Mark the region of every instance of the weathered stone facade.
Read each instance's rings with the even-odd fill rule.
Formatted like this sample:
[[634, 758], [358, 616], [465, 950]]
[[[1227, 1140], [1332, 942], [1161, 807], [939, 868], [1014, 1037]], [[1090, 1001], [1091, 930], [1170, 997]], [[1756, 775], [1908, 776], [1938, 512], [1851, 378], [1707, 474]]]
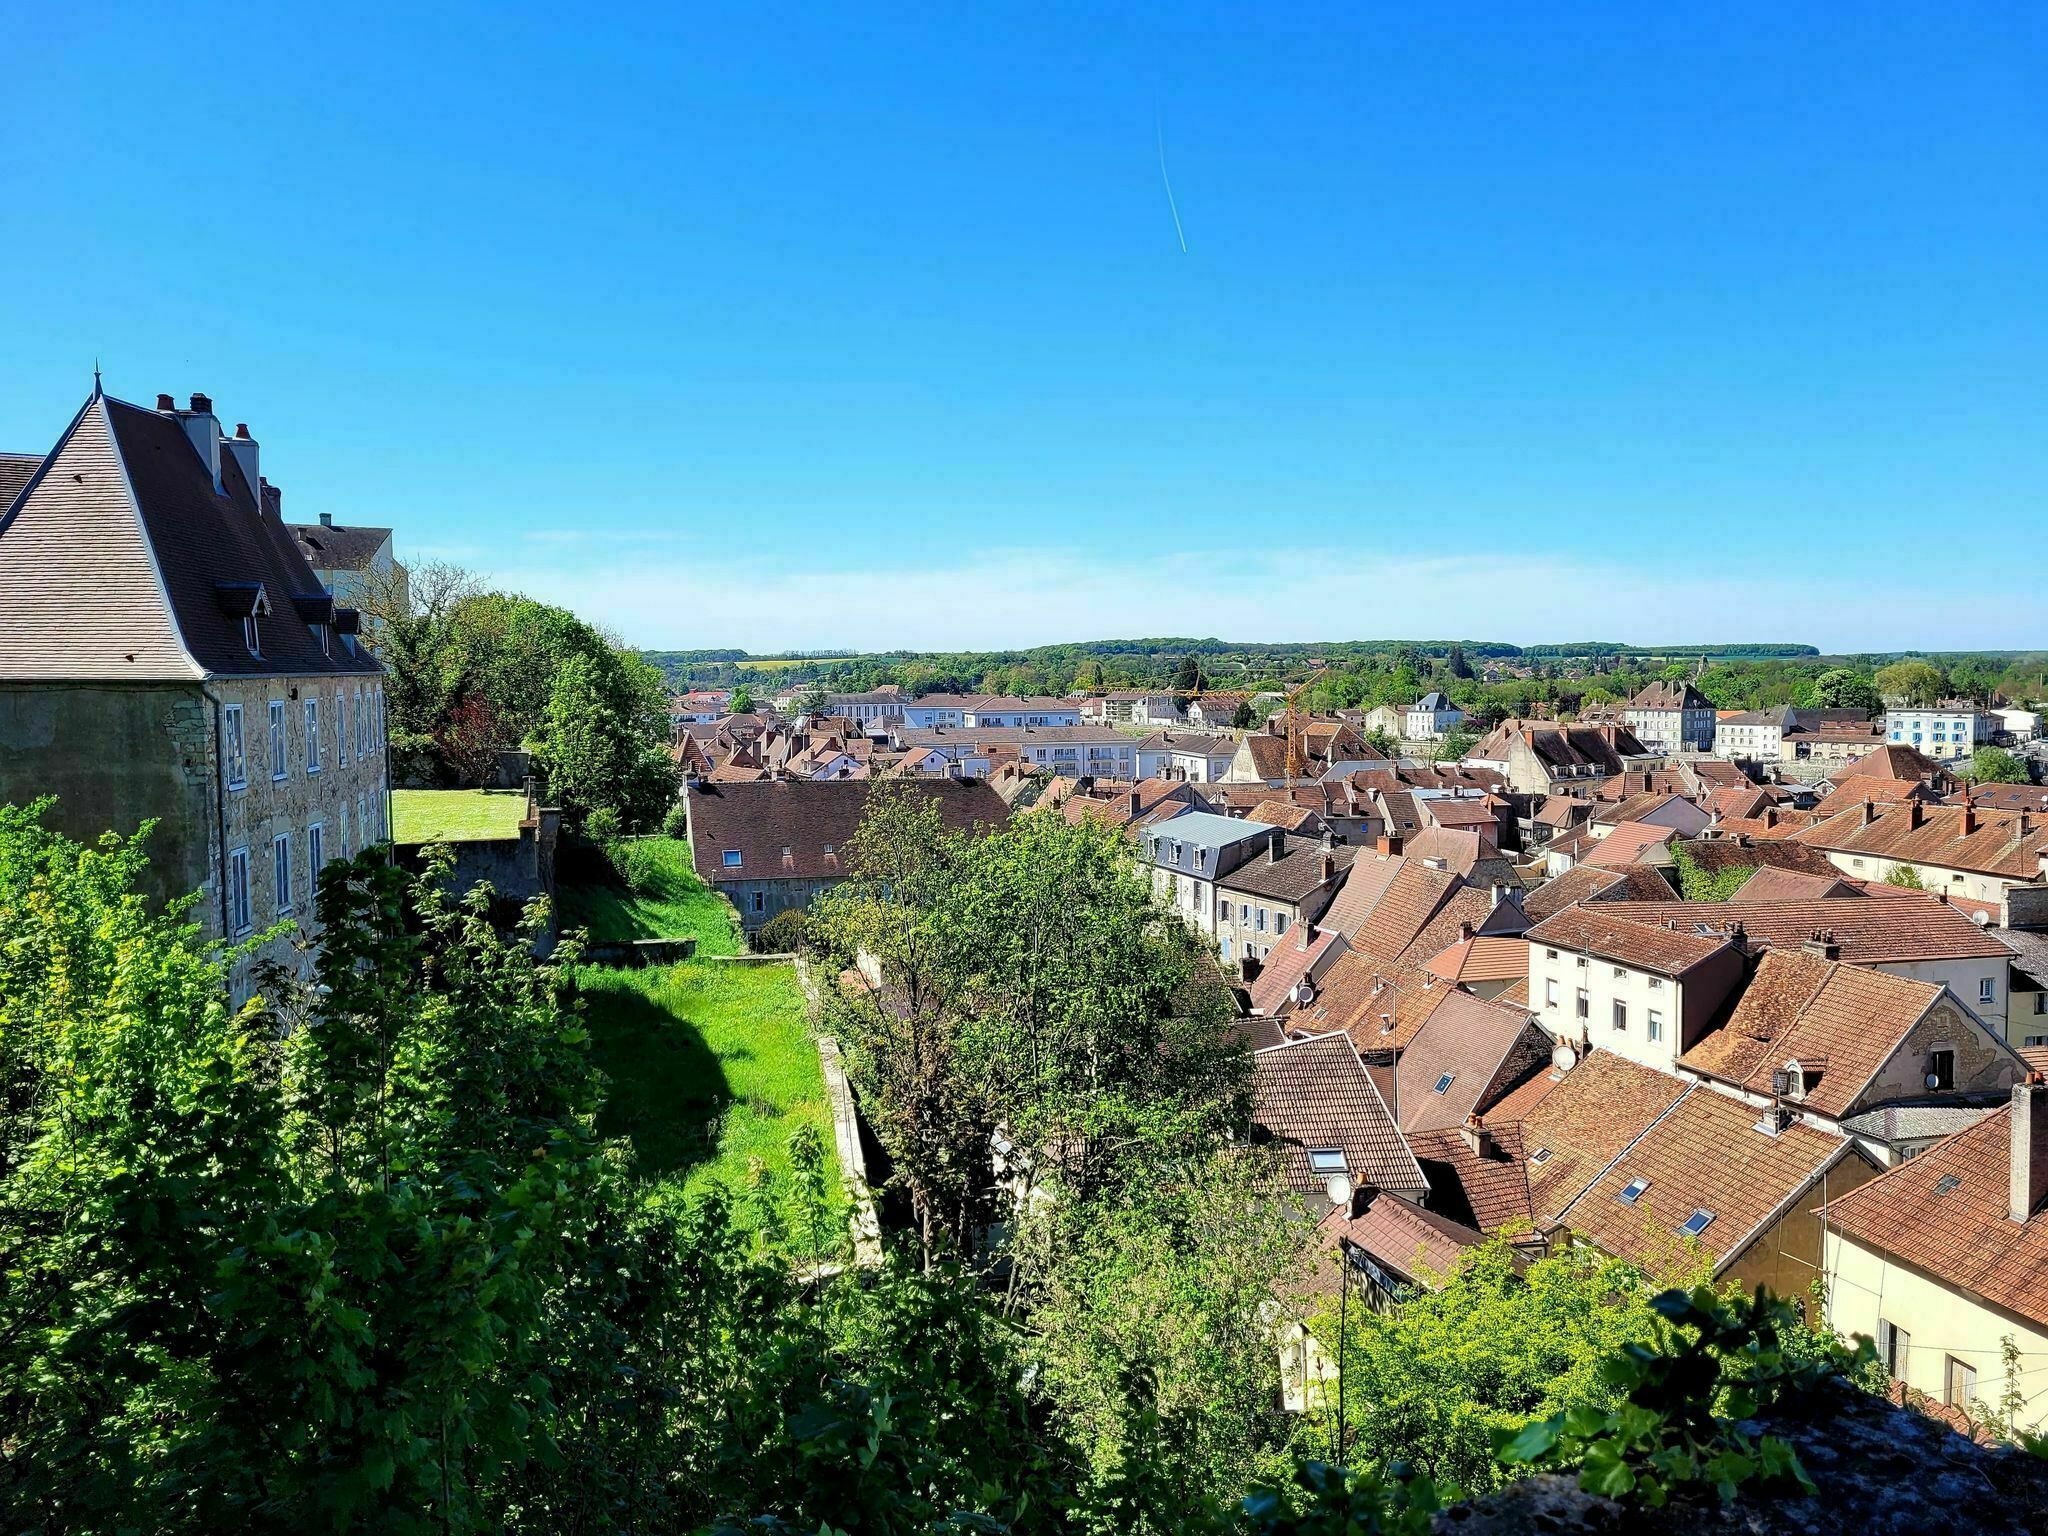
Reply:
[[[58, 797], [47, 823], [83, 842], [111, 830], [127, 835], [151, 819], [149, 894], [158, 901], [200, 892], [193, 917], [207, 937], [236, 937], [232, 864], [236, 850], [247, 851], [249, 932], [264, 929], [282, 916], [313, 932], [311, 829], [319, 826], [324, 859], [385, 839], [388, 829], [387, 780], [381, 738], [381, 682], [371, 677], [238, 677], [186, 684], [11, 684], [0, 689], [0, 801], [24, 803], [47, 794]], [[243, 782], [230, 784], [225, 732], [232, 707], [240, 709], [243, 737]], [[272, 772], [270, 703], [283, 704], [284, 773]], [[257, 957], [297, 963], [293, 937], [269, 942]], [[279, 899], [275, 849], [279, 836], [287, 840], [289, 888]], [[306, 702], [318, 699], [319, 751], [308, 753]]]

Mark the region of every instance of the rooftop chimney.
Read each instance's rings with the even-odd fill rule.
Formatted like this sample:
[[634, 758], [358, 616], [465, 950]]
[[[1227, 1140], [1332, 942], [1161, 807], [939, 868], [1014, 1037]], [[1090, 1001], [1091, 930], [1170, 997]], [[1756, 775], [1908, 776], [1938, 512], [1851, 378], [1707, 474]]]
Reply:
[[247, 423], [238, 423], [233, 438], [224, 439], [223, 445], [234, 457], [260, 514], [262, 510], [261, 481], [259, 462], [259, 444], [250, 436]]
[[1494, 1141], [1492, 1133], [1484, 1125], [1477, 1113], [1468, 1115], [1460, 1128], [1461, 1135], [1473, 1155], [1483, 1160], [1493, 1157]]
[[1139, 791], [1133, 789], [1128, 793], [1127, 800], [1128, 814], [1133, 817], [1137, 816], [1140, 812], [1141, 806], [1141, 796]]
[[1474, 925], [1468, 921], [1460, 921], [1459, 932], [1461, 941], [1470, 941], [1474, 936]]
[[166, 392], [157, 394], [157, 402], [156, 409], [162, 413], [172, 413], [176, 410], [174, 397]]
[[1917, 828], [1921, 826], [1923, 821], [1923, 809], [1920, 801], [1914, 800], [1908, 805], [1908, 828]]
[[1974, 804], [1966, 804], [1963, 809], [1961, 819], [1961, 833], [1965, 836], [1973, 834], [1977, 829], [1977, 820]]
[[1402, 840], [1399, 835], [1391, 833], [1382, 833], [1376, 840], [1376, 851], [1385, 857], [1399, 854], [1402, 846]]
[[1335, 879], [1336, 871], [1336, 862], [1332, 853], [1325, 851], [1321, 857], [1321, 870], [1320, 875], [1321, 883], [1328, 883]]
[[1298, 938], [1297, 943], [1298, 949], [1304, 953], [1310, 949], [1314, 941], [1315, 935], [1315, 924], [1311, 921], [1301, 921], [1296, 924]]
[[1267, 855], [1269, 863], [1278, 861], [1282, 856], [1284, 848], [1285, 834], [1283, 830], [1277, 827], [1270, 830], [1267, 835]]
[[1814, 929], [1802, 947], [1807, 953], [1828, 961], [1837, 961], [1840, 957], [1840, 946], [1833, 931], [1825, 929]]
[[1876, 811], [1874, 803], [1866, 797], [1861, 806], [1861, 824], [1866, 827], [1872, 825], [1876, 817]]
[[2048, 1080], [2035, 1070], [2011, 1089], [2010, 1126], [2009, 1218], [2017, 1222], [2026, 1222], [2048, 1194]]
[[198, 454], [206, 465], [216, 493], [222, 492], [221, 465], [221, 432], [218, 420], [213, 414], [211, 401], [205, 394], [195, 393], [190, 396], [190, 411], [175, 413]]

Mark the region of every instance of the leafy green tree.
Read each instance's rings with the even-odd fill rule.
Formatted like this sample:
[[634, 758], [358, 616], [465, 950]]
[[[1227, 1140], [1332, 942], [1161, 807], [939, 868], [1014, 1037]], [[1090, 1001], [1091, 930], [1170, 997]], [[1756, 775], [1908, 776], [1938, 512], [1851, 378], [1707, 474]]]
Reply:
[[1201, 692], [1204, 686], [1204, 674], [1200, 659], [1193, 653], [1182, 655], [1174, 674], [1172, 684], [1174, 692], [1178, 694], [1191, 695]]
[[1873, 686], [1884, 699], [1900, 699], [1911, 705], [1931, 706], [1940, 699], [1948, 683], [1940, 668], [1922, 660], [1911, 659], [1898, 662], [1878, 670], [1873, 677]]
[[1240, 702], [1233, 714], [1232, 727], [1237, 730], [1249, 730], [1258, 723], [1258, 717], [1249, 700]]
[[1888, 872], [1884, 880], [1887, 885], [1909, 889], [1918, 890], [1925, 888], [1924, 881], [1917, 868], [1909, 863], [1896, 863]]
[[733, 689], [730, 705], [731, 713], [740, 714], [752, 712], [755, 702], [751, 689], [745, 684], [740, 684]]
[[814, 716], [824, 713], [830, 696], [822, 683], [812, 682], [802, 693], [796, 702], [797, 712], [809, 716]]
[[1873, 715], [1883, 707], [1878, 690], [1869, 675], [1849, 668], [1834, 668], [1820, 673], [1809, 687], [1803, 702], [1814, 708], [1857, 709]]
[[605, 659], [578, 654], [569, 656], [555, 676], [536, 745], [536, 760], [547, 775], [549, 792], [576, 826], [601, 809], [627, 827], [655, 825], [673, 799], [673, 773], [666, 754], [649, 736], [648, 715], [666, 711], [649, 673], [619, 678]]
[[1375, 727], [1365, 732], [1365, 739], [1370, 746], [1383, 757], [1392, 760], [1400, 757], [1400, 744], [1392, 734], [1383, 727]]
[[[1387, 1313], [1371, 1313], [1354, 1299], [1347, 1309], [1328, 1299], [1313, 1324], [1333, 1362], [1339, 1356], [1339, 1323], [1349, 1329], [1343, 1341], [1345, 1431], [1353, 1460], [1385, 1470], [1400, 1461], [1473, 1493], [1491, 1490], [1509, 1479], [1493, 1458], [1496, 1431], [1516, 1432], [1531, 1420], [1580, 1406], [1611, 1408], [1620, 1398], [1601, 1370], [1603, 1362], [1626, 1346], [1647, 1344], [1659, 1336], [1650, 1301], [1654, 1288], [1636, 1267], [1580, 1250], [1540, 1257], [1519, 1273], [1508, 1248], [1499, 1240], [1475, 1252], [1436, 1288], [1418, 1292]], [[1335, 1435], [1335, 1387], [1317, 1436]]]
[[1972, 757], [1968, 777], [1974, 783], [2028, 784], [2032, 781], [2026, 760], [2006, 749], [1990, 746], [1978, 748]]
[[1070, 1200], [1088, 1200], [1118, 1186], [1145, 1158], [1197, 1151], [1243, 1120], [1250, 1060], [1231, 1032], [1233, 1009], [1204, 942], [1162, 911], [1125, 838], [1099, 823], [1029, 815], [983, 838], [946, 831], [931, 797], [908, 785], [877, 793], [851, 848], [850, 879], [821, 900], [806, 930], [809, 943], [847, 963], [864, 955], [880, 966], [885, 991], [843, 990], [827, 999], [826, 1022], [844, 1041], [868, 1111], [909, 1195], [926, 1263], [969, 1250], [973, 1233], [993, 1219], [994, 1140], [999, 1130], [1011, 1148], [1010, 1195], [1027, 1204], [1041, 1188]]
[[1454, 763], [1459, 761], [1477, 745], [1479, 738], [1476, 732], [1465, 728], [1453, 728], [1433, 743], [1432, 760], [1441, 763]]

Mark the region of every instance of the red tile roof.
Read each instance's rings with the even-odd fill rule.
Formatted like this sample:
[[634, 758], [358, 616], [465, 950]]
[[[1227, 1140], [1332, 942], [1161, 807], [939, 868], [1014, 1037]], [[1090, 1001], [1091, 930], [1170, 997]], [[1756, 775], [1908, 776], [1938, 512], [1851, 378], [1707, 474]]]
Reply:
[[1901, 1260], [1943, 1282], [2040, 1325], [2048, 1327], [2048, 1212], [2036, 1209], [2024, 1223], [2010, 1220], [2011, 1112], [2008, 1105], [1860, 1188], [1827, 1203], [1826, 1218], [1844, 1237]]
[[[1597, 902], [1572, 906], [1537, 925], [1526, 934], [1529, 942], [1583, 953], [1649, 972], [1677, 978], [1719, 953], [1732, 942], [1715, 915], [1696, 920], [1714, 922], [1718, 931], [1702, 934], [1693, 930], [1692, 908], [1696, 905], [1718, 909], [1717, 904]], [[1663, 926], [1663, 908], [1683, 908], [1687, 923], [1681, 928]]]
[[1867, 811], [1861, 802], [1828, 815], [1822, 822], [1795, 835], [1800, 843], [1840, 853], [1870, 855], [1921, 866], [1972, 871], [2027, 883], [2041, 878], [2043, 852], [2048, 852], [2048, 817], [2021, 812], [1941, 805], [1888, 806]]
[[1310, 1153], [1325, 1148], [1342, 1152], [1352, 1181], [1420, 1201], [1427, 1190], [1426, 1181], [1350, 1041], [1343, 1034], [1326, 1034], [1254, 1052], [1254, 1123], [1281, 1149], [1285, 1175], [1292, 1188], [1310, 1202], [1323, 1201], [1326, 1175], [1312, 1168]]
[[1494, 1101], [1529, 1076], [1548, 1066], [1550, 1043], [1524, 1008], [1484, 1001], [1462, 991], [1453, 991], [1443, 999], [1404, 1049], [1397, 1064], [1397, 1117], [1404, 1132], [1458, 1127], [1474, 1112], [1486, 1115]]
[[1687, 1083], [1608, 1052], [1595, 1052], [1564, 1075], [1521, 1120], [1521, 1139], [1528, 1166], [1529, 1197], [1538, 1227], [1549, 1227], [1613, 1158], [1686, 1091]]
[[1688, 934], [1700, 923], [1718, 927], [1739, 922], [1749, 944], [1793, 950], [1810, 941], [1818, 930], [1830, 933], [1844, 961], [1864, 965], [1950, 959], [2005, 958], [2009, 952], [2001, 942], [1950, 905], [1927, 893], [1902, 890], [1897, 897], [1864, 895], [1782, 901], [1749, 902], [1741, 892], [1728, 902], [1626, 902], [1597, 904], [1598, 909], [1633, 923], [1657, 926], [1675, 925]]

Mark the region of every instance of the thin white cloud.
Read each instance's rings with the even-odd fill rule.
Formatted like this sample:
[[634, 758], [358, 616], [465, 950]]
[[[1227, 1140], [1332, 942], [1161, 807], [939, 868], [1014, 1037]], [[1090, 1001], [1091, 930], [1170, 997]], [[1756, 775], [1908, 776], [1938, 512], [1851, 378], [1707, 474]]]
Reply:
[[1116, 637], [1183, 635], [1278, 641], [1452, 637], [1530, 642], [1600, 639], [1648, 643], [1797, 641], [1835, 650], [2016, 645], [2010, 615], [1945, 613], [1923, 636], [1909, 589], [1840, 588], [1840, 601], [1816, 602], [1822, 583], [1498, 555], [1363, 555], [1300, 550], [1146, 552], [1122, 559], [1060, 548], [989, 549], [952, 564], [870, 562], [806, 567], [752, 557], [712, 557], [691, 538], [664, 555], [600, 533], [587, 540], [554, 540], [547, 556], [515, 558], [485, 573], [495, 582], [568, 606], [647, 648], [739, 647], [762, 654], [787, 649], [987, 650]]

